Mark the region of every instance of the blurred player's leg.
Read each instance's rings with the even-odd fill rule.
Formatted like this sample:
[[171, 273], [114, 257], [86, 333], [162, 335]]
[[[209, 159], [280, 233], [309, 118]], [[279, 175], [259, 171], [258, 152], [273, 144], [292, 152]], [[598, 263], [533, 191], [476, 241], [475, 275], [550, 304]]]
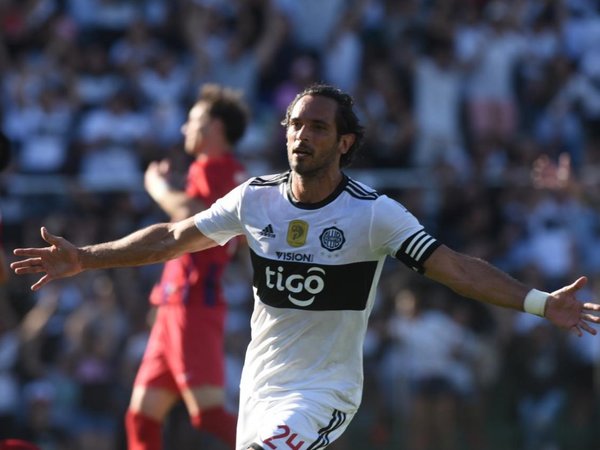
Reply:
[[133, 391], [130, 406], [126, 415], [125, 423], [127, 434], [128, 450], [162, 450], [162, 424], [166, 415], [177, 400], [177, 396], [168, 390], [136, 386]]
[[237, 416], [225, 410], [224, 406], [225, 398], [225, 392], [223, 388], [219, 387], [206, 386], [199, 388], [189, 389], [183, 392], [182, 395], [188, 409], [192, 425], [197, 429], [211, 434], [227, 444], [231, 449], [235, 448]]
[[198, 429], [209, 433], [218, 438], [228, 445], [233, 449], [235, 446], [235, 442], [237, 418], [222, 407], [217, 407], [204, 410], [190, 418], [193, 426]]
[[162, 447], [162, 442], [161, 423], [155, 419], [145, 416], [141, 413], [128, 410], [125, 417], [125, 423], [127, 435], [128, 450], [160, 450]]

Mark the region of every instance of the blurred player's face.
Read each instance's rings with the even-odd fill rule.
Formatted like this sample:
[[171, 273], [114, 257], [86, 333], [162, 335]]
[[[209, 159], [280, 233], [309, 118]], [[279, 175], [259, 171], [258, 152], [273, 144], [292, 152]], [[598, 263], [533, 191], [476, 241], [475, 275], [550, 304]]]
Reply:
[[220, 128], [217, 120], [210, 117], [207, 105], [202, 102], [198, 102], [189, 112], [187, 121], [183, 125], [181, 129], [184, 136], [184, 148], [186, 152], [191, 155], [196, 156], [207, 152], [218, 143], [221, 139], [218, 133], [220, 133]]
[[323, 174], [332, 171], [338, 171], [340, 157], [348, 150], [347, 135], [341, 138], [338, 136], [335, 118], [338, 104], [332, 99], [322, 96], [313, 96], [307, 95], [298, 100], [291, 112], [286, 132], [288, 161], [291, 169], [298, 174], [305, 176]]

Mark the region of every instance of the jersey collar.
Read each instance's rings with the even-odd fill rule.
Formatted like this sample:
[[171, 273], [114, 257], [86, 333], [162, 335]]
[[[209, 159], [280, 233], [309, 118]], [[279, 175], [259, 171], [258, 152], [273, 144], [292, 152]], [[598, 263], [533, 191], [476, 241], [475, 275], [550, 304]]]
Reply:
[[316, 203], [306, 203], [297, 201], [294, 197], [292, 193], [292, 189], [291, 182], [292, 178], [291, 169], [288, 174], [286, 185], [286, 194], [289, 201], [296, 207], [301, 209], [310, 210], [318, 209], [332, 202], [337, 198], [347, 185], [348, 181], [348, 177], [342, 172], [342, 179], [334, 191], [327, 197], [321, 201]]

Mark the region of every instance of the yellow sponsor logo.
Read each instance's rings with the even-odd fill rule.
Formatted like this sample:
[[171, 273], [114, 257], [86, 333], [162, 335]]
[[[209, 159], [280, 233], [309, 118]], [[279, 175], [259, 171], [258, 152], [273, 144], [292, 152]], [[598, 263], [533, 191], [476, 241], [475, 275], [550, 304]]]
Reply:
[[294, 220], [289, 223], [287, 234], [287, 242], [290, 246], [295, 247], [299, 247], [305, 244], [307, 236], [309, 225], [305, 222], [301, 220]]

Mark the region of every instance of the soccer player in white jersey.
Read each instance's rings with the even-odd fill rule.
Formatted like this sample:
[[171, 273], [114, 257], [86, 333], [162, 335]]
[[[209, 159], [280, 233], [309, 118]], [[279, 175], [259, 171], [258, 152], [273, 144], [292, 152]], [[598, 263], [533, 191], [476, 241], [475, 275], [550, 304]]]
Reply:
[[79, 247], [41, 227], [41, 235], [49, 247], [16, 249], [13, 253], [24, 258], [10, 265], [17, 274], [43, 274], [31, 287], [35, 291], [55, 279], [72, 276], [86, 270], [162, 262], [186, 252], [194, 252], [225, 243], [236, 235], [246, 235], [251, 252], [255, 303], [252, 318], [252, 338], [248, 348], [241, 383], [241, 395], [236, 450], [286, 449], [307, 450], [323, 449], [343, 433], [359, 405], [362, 392], [362, 346], [384, 258], [395, 257], [417, 271], [468, 298], [542, 316], [560, 328], [583, 334], [597, 334], [592, 324], [600, 323], [598, 303], [577, 301], [574, 294], [586, 284], [585, 276], [550, 294], [525, 285], [482, 260], [453, 251], [428, 234], [413, 215], [395, 201], [346, 176], [341, 170], [350, 162], [362, 139], [363, 131], [355, 114], [351, 97], [328, 85], [313, 85], [298, 95], [290, 104], [284, 121], [290, 170], [286, 173], [250, 179], [216, 202], [211, 208], [180, 222], [152, 225], [115, 241]]

